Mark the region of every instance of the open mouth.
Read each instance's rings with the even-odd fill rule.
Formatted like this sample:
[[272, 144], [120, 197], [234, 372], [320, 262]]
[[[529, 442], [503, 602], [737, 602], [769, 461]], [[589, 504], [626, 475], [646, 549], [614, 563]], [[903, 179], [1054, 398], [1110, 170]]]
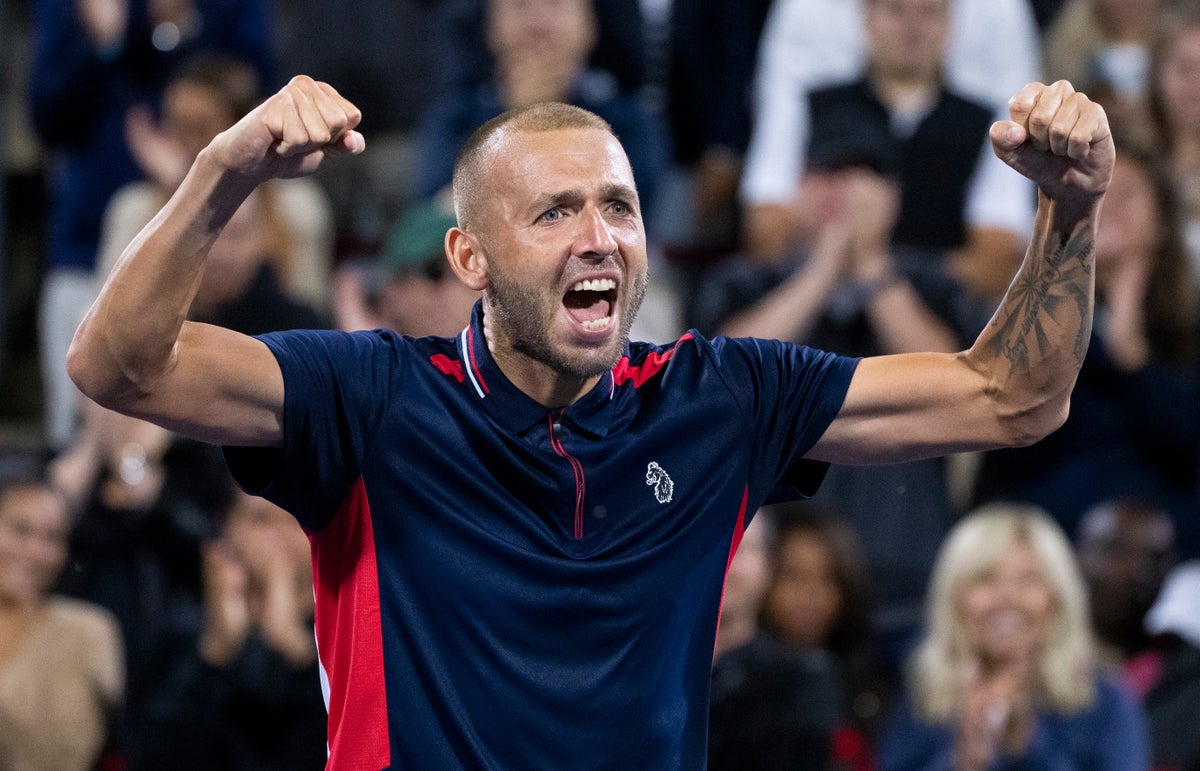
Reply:
[[564, 296], [563, 303], [569, 315], [585, 330], [591, 332], [603, 331], [611, 325], [617, 300], [616, 281], [610, 278], [580, 280], [572, 285]]

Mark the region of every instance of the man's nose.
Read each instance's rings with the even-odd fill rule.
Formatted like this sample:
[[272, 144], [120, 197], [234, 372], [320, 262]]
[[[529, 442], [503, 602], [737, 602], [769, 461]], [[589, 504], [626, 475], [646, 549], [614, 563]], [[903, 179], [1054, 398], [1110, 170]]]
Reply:
[[578, 231], [576, 237], [576, 252], [579, 257], [606, 257], [616, 251], [617, 245], [610, 225], [600, 210], [594, 207], [588, 206], [583, 211], [579, 219]]

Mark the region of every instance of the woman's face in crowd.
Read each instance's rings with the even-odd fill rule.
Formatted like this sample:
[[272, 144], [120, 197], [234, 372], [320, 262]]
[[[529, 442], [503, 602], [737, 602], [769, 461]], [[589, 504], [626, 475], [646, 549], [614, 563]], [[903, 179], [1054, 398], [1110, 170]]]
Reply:
[[840, 613], [843, 599], [835, 577], [832, 555], [820, 537], [814, 533], [801, 531], [786, 534], [780, 543], [774, 581], [767, 598], [767, 610], [771, 624], [784, 641], [812, 648], [824, 647]]
[[1152, 180], [1147, 170], [1136, 161], [1127, 157], [1118, 156], [1098, 224], [1096, 243], [1099, 284], [1103, 284], [1121, 259], [1148, 259], [1153, 258], [1161, 217]]
[[68, 548], [69, 522], [67, 513], [60, 499], [47, 489], [35, 486], [13, 488], [0, 496], [0, 600], [7, 604], [31, 605], [37, 603], [53, 585], [65, 564]]
[[1166, 52], [1158, 72], [1158, 87], [1162, 97], [1163, 109], [1167, 112], [1169, 126], [1178, 131], [1200, 131], [1200, 27], [1192, 27], [1179, 32]]
[[981, 660], [994, 665], [999, 665], [1027, 658], [1036, 653], [1043, 643], [1057, 607], [1055, 595], [1030, 544], [1018, 541], [1010, 547], [991, 568], [983, 570], [967, 583], [960, 595], [960, 612], [971, 641]]
[[167, 87], [163, 97], [162, 118], [164, 130], [178, 143], [180, 149], [190, 160], [195, 158], [214, 137], [234, 123], [238, 117], [229, 106], [222, 102], [220, 95], [213, 90], [201, 84], [184, 81], [178, 81]]

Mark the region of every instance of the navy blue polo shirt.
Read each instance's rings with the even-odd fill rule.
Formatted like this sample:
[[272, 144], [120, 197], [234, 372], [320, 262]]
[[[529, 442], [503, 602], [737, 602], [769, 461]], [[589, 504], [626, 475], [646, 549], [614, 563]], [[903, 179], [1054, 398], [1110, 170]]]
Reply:
[[279, 361], [285, 382], [284, 450], [226, 450], [231, 468], [242, 484], [292, 512], [310, 534], [313, 553], [317, 641], [329, 708], [330, 769], [703, 769], [710, 669], [726, 569], [746, 524], [759, 504], [785, 484], [809, 494], [820, 481], [825, 465], [801, 459], [838, 413], [857, 361], [778, 341], [703, 338], [693, 331], [667, 347], [632, 342], [619, 364], [575, 404], [558, 412], [545, 409], [509, 383], [487, 351], [478, 303], [470, 324], [457, 338], [406, 338], [390, 332], [292, 331], [262, 336]]

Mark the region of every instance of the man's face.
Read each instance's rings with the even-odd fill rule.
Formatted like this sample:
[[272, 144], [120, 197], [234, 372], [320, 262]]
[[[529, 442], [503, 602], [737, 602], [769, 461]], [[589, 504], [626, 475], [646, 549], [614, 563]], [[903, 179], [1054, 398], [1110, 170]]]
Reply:
[[541, 56], [574, 59], [587, 56], [594, 43], [593, 19], [590, 0], [491, 0], [488, 6], [488, 25], [489, 45], [496, 56], [502, 58], [513, 56]]
[[1081, 568], [1097, 602], [1097, 615], [1104, 618], [1124, 616], [1140, 624], [1140, 618], [1153, 602], [1174, 559], [1174, 530], [1170, 519], [1161, 511], [1146, 507], [1113, 503], [1090, 511], [1081, 528], [1079, 547]]
[[869, 0], [866, 5], [865, 25], [871, 66], [894, 76], [920, 79], [939, 76], [949, 35], [949, 0]]
[[610, 133], [597, 129], [569, 129], [543, 132], [510, 132], [499, 139], [486, 185], [486, 202], [477, 234], [487, 260], [487, 313], [491, 316], [489, 336], [498, 360], [523, 368], [534, 362], [559, 375], [585, 380], [600, 375], [618, 362], [647, 283], [646, 238], [632, 172], [622, 147]]

